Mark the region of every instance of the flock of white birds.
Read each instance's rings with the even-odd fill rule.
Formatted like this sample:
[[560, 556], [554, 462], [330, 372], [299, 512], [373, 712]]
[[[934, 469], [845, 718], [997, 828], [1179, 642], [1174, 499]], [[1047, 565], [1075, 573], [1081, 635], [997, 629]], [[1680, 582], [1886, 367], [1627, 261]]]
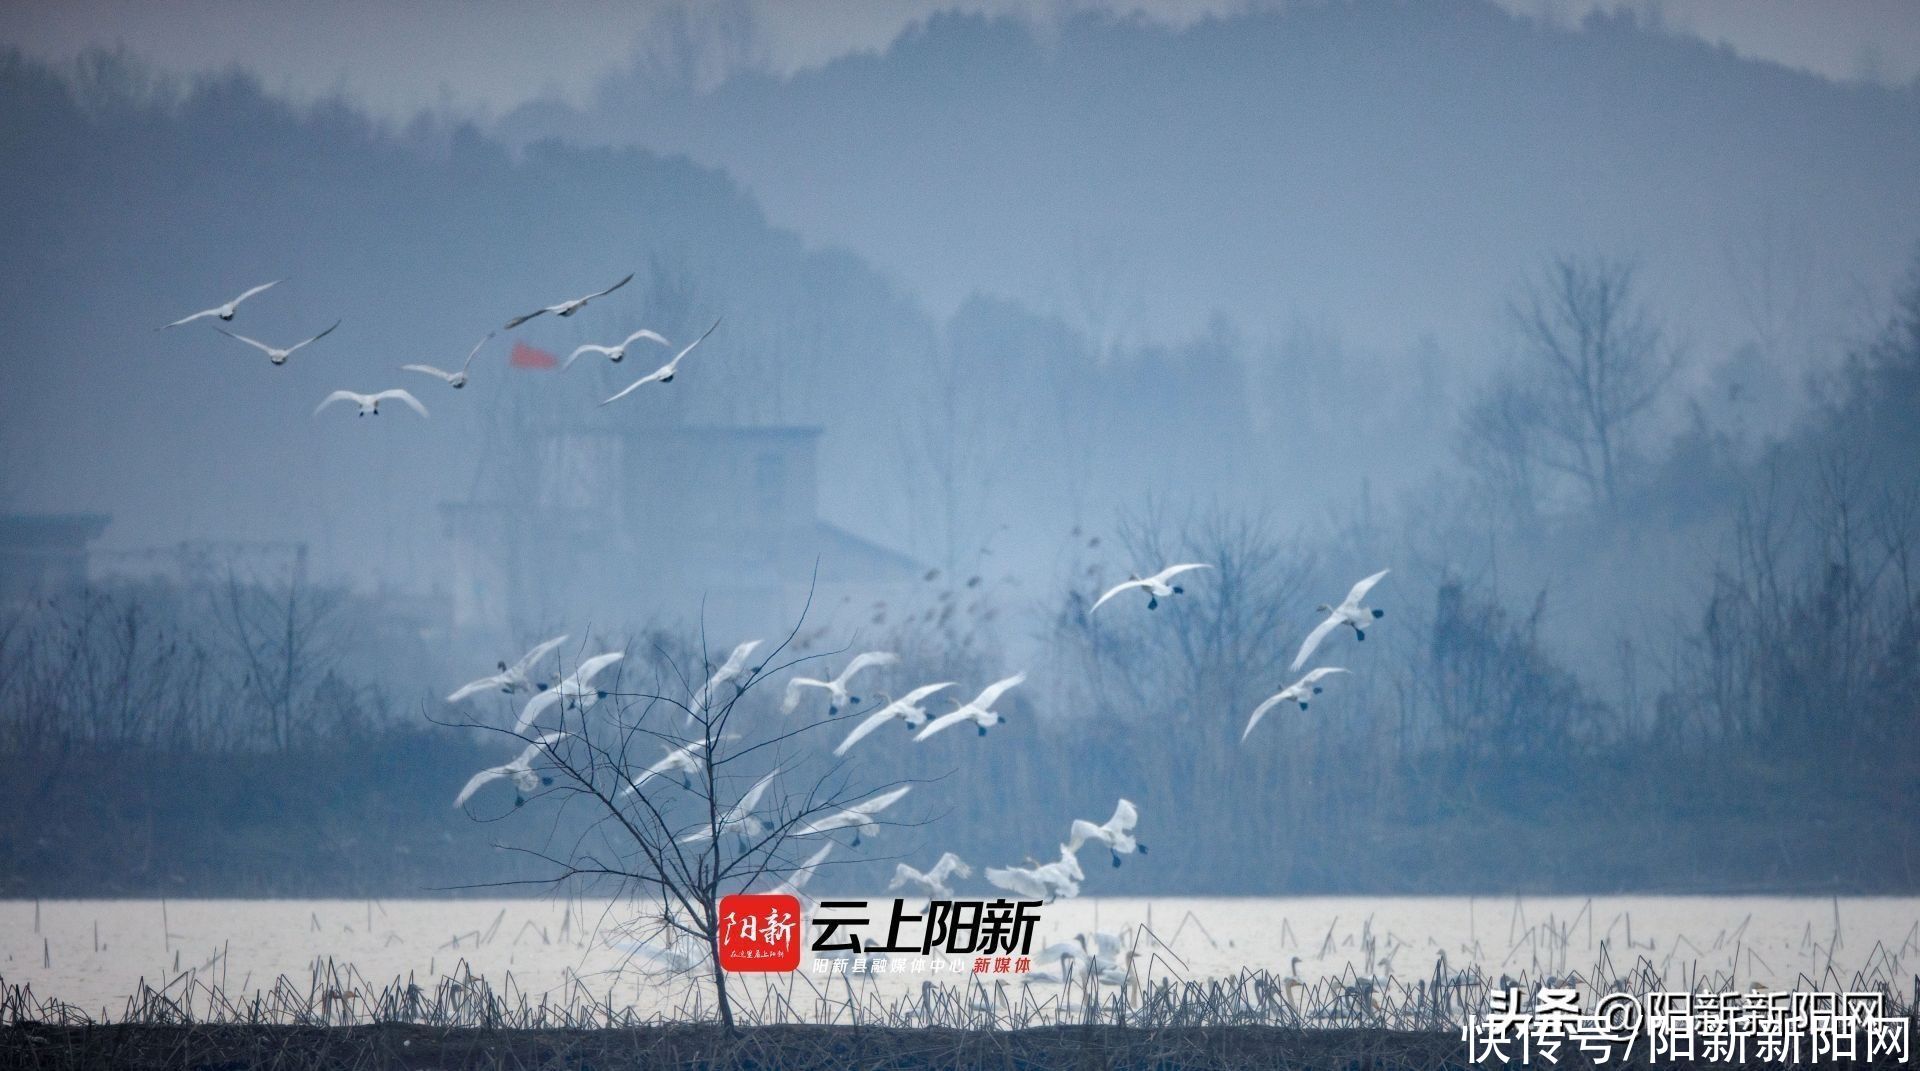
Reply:
[[[561, 635], [537, 645], [511, 665], [501, 660], [494, 674], [466, 683], [446, 697], [451, 704], [489, 693], [531, 693], [512, 729], [524, 738], [549, 711], [572, 709], [584, 713], [610, 693], [594, 684], [597, 677], [624, 657], [609, 651], [583, 660], [570, 675], [542, 674], [541, 667], [569, 638]], [[1077, 855], [1091, 841], [1107, 847], [1114, 868], [1128, 855], [1148, 851], [1133, 834], [1140, 817], [1136, 805], [1123, 797], [1105, 824], [1075, 818], [1056, 861], [985, 869], [988, 883], [1017, 895], [1049, 901], [1077, 896], [1086, 877]], [[926, 683], [887, 701], [860, 719], [832, 751], [838, 758], [883, 726], [899, 720], [918, 744], [959, 725], [972, 722], [980, 736], [1008, 719], [994, 708], [1002, 696], [1027, 680], [1024, 671], [986, 685], [974, 698], [932, 718], [923, 703], [957, 682]], [[825, 692], [829, 719], [862, 703], [853, 681], [866, 670], [898, 664], [893, 652], [869, 651], [854, 657], [832, 678], [795, 676], [787, 681], [780, 710], [791, 716], [811, 692]], [[453, 803], [462, 808], [485, 784], [506, 779], [517, 787], [515, 805], [553, 780], [535, 765], [570, 734], [551, 730], [529, 740], [513, 760], [474, 773]], [[1348, 626], [1360, 642], [1383, 611], [1363, 604], [1388, 569], [1356, 582], [1342, 603], [1317, 607], [1325, 616], [1302, 643], [1290, 669], [1298, 671], [1332, 632]], [[880, 830], [879, 814], [906, 796], [912, 786], [899, 786], [860, 802], [815, 817], [793, 830], [794, 837], [851, 829], [854, 848]], [[685, 844], [733, 834], [758, 837], [768, 828], [756, 812], [781, 770], [777, 768], [761, 778], [719, 817], [679, 836]], [[677, 774], [681, 787], [690, 789], [708, 759], [705, 740], [673, 746], [651, 766], [625, 773], [621, 799], [638, 792], [653, 779]], [[714, 705], [716, 696], [762, 669], [748, 665], [761, 640], [742, 642], [691, 696], [686, 710], [689, 723]], [[951, 898], [951, 879], [971, 877], [973, 868], [954, 853], [946, 851], [928, 871], [897, 863], [890, 890], [911, 885], [930, 897]], [[1106, 591], [1088, 608], [1089, 615], [1124, 592], [1138, 588], [1147, 594], [1149, 611], [1186, 589], [1174, 579], [1212, 565], [1181, 562], [1148, 576], [1135, 575]], [[1322, 665], [1263, 701], [1253, 710], [1241, 738], [1243, 743], [1268, 711], [1291, 700], [1305, 711], [1328, 677], [1349, 670]], [[426, 417], [428, 409], [406, 389], [393, 388], [370, 394], [336, 389], [315, 408], [316, 415], [338, 401], [354, 402], [358, 416], [378, 415], [381, 401], [396, 400]], [[620, 363], [634, 344], [643, 342], [671, 348], [670, 340], [644, 327], [610, 345], [582, 344], [565, 359], [565, 368], [587, 353]], [[608, 288], [511, 318], [502, 329], [511, 330], [543, 314], [566, 318], [631, 282], [631, 273]], [[600, 403], [607, 405], [650, 383], [672, 383], [682, 360], [718, 328], [719, 321], [661, 366]], [[474, 358], [493, 336], [491, 331], [476, 344], [455, 372], [424, 364], [404, 364], [400, 370], [433, 376], [457, 390], [465, 387]], [[162, 331], [208, 318], [231, 323], [242, 303], [284, 280], [254, 286], [228, 302], [163, 325]], [[292, 346], [280, 348], [217, 326], [219, 333], [265, 353], [275, 366], [336, 330], [339, 322]], [[788, 874], [775, 890], [798, 895], [835, 846], [830, 841]], [[1092, 949], [1083, 941], [1077, 953], [1104, 969], [1112, 965], [1112, 949]], [[1069, 959], [1077, 950], [1059, 949]]]
[[[331, 392], [314, 410], [316, 415], [336, 402], [353, 402], [357, 416], [379, 416], [381, 401], [398, 401], [426, 418], [430, 415], [425, 405], [405, 388], [390, 388], [368, 394], [344, 389]], [[603, 290], [549, 305], [509, 320], [502, 329], [511, 330], [543, 314], [570, 317], [596, 299], [616, 291], [633, 279], [631, 273], [618, 282]], [[610, 346], [587, 344], [576, 348], [563, 363], [563, 370], [585, 353], [598, 353], [619, 364], [632, 344], [645, 340], [669, 348], [669, 340], [653, 330], [641, 329]], [[231, 300], [163, 325], [159, 330], [179, 327], [211, 317], [227, 324], [236, 318], [240, 304], [285, 280], [276, 280], [250, 288]], [[495, 333], [489, 332], [474, 346], [457, 370], [451, 371], [419, 362], [400, 366], [400, 370], [431, 376], [457, 390], [466, 387], [474, 358]], [[649, 383], [671, 383], [682, 360], [720, 325], [718, 319], [707, 331], [675, 354], [670, 361], [598, 404], [606, 405]], [[285, 365], [293, 353], [326, 337], [341, 324], [339, 320], [321, 332], [284, 349], [215, 325], [218, 332], [262, 352], [277, 366]]]

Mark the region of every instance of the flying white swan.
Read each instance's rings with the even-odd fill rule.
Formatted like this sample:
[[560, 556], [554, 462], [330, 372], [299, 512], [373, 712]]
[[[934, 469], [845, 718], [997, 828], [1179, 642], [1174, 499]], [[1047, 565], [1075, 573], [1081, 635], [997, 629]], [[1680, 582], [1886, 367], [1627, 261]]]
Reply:
[[446, 702], [455, 703], [480, 692], [495, 689], [510, 694], [521, 691], [533, 691], [539, 688], [528, 674], [540, 661], [570, 637], [563, 635], [538, 644], [510, 666], [504, 661], [497, 663], [499, 672], [491, 676], [469, 682], [447, 696]]
[[972, 876], [972, 868], [952, 852], [944, 852], [933, 867], [923, 872], [915, 869], [903, 862], [896, 864], [894, 875], [888, 886], [889, 891], [898, 889], [909, 883], [916, 885], [930, 898], [951, 899], [954, 892], [948, 884], [948, 878], [954, 876], [965, 878]]
[[829, 840], [769, 892], [790, 895], [803, 900], [807, 899], [802, 891], [811, 880], [816, 869], [821, 865], [837, 845]]
[[899, 656], [893, 652], [871, 651], [856, 656], [836, 678], [825, 680], [798, 676], [788, 682], [781, 709], [783, 714], [790, 714], [799, 706], [804, 688], [817, 688], [829, 692], [828, 715], [835, 715], [841, 706], [858, 705], [861, 697], [849, 695], [848, 686], [854, 676], [868, 667], [893, 665], [899, 662]]
[[1101, 596], [1088, 611], [1089, 615], [1107, 601], [1124, 591], [1137, 587], [1146, 590], [1149, 594], [1148, 609], [1156, 609], [1161, 598], [1184, 593], [1184, 587], [1168, 584], [1172, 578], [1182, 573], [1194, 570], [1212, 568], [1208, 563], [1184, 563], [1167, 567], [1160, 572], [1144, 578], [1136, 575], [1110, 589]]
[[1026, 867], [987, 868], [984, 873], [990, 884], [1025, 897], [1049, 900], [1075, 898], [1079, 893], [1079, 882], [1086, 878], [1073, 851], [1067, 845], [1060, 845], [1060, 858], [1056, 862]]
[[1310, 697], [1321, 693], [1323, 688], [1317, 683], [1328, 675], [1350, 673], [1346, 669], [1338, 667], [1320, 667], [1311, 671], [1297, 681], [1271, 696], [1254, 709], [1243, 733], [1242, 742], [1246, 739], [1260, 720], [1274, 707], [1289, 700], [1297, 702], [1301, 710], [1308, 710]]
[[180, 326], [208, 316], [214, 316], [223, 321], [234, 320], [239, 304], [249, 298], [278, 284], [279, 279], [268, 283], [253, 287], [225, 304], [198, 312], [165, 325], [157, 330]]
[[620, 792], [617, 798], [632, 794], [651, 779], [675, 770], [680, 771], [682, 787], [691, 787], [691, 778], [699, 773], [705, 763], [700, 753], [705, 747], [705, 740], [692, 742], [677, 748], [669, 747], [666, 754], [631, 780], [627, 787]]
[[956, 682], [940, 682], [919, 687], [875, 711], [856, 726], [834, 750], [835, 756], [842, 756], [854, 745], [890, 721], [900, 718], [909, 730], [918, 729], [926, 721], [927, 713], [920, 703], [929, 696], [952, 686]]
[[588, 304], [591, 300], [610, 294], [628, 283], [634, 276], [630, 273], [620, 281], [604, 290], [544, 307], [528, 314], [517, 316], [506, 323], [504, 329], [510, 330], [538, 316], [551, 313], [561, 317], [569, 317]]
[[732, 650], [726, 660], [694, 695], [688, 711], [689, 721], [709, 710], [714, 701], [716, 691], [724, 685], [743, 675], [748, 669], [748, 660], [762, 641], [754, 640], [741, 643]]
[[1337, 607], [1322, 604], [1316, 609], [1329, 615], [1307, 636], [1289, 669], [1297, 672], [1328, 634], [1341, 625], [1352, 626], [1358, 640], [1364, 641], [1366, 625], [1384, 616], [1384, 611], [1363, 606], [1362, 601], [1373, 587], [1389, 573], [1391, 569], [1384, 569], [1355, 584], [1343, 602]]
[[653, 382], [670, 383], [677, 373], [678, 364], [686, 356], [719, 326], [719, 319], [702, 335], [676, 354], [669, 362], [598, 404], [603, 406], [616, 401], [642, 386]]
[[584, 353], [593, 352], [607, 356], [611, 363], [619, 363], [624, 359], [628, 347], [635, 341], [648, 340], [663, 346], [670, 345], [669, 341], [654, 331], [643, 329], [634, 332], [615, 345], [607, 346], [589, 343], [577, 347], [568, 357], [562, 365], [563, 371], [567, 368]]
[[[779, 768], [775, 768], [756, 782], [738, 802], [717, 820], [718, 833], [738, 832], [744, 837], [756, 837], [766, 832], [767, 826], [756, 817], [753, 812], [779, 772]], [[716, 834], [713, 827], [701, 827], [679, 838], [679, 843], [690, 843], [712, 838]]]
[[337, 320], [334, 324], [314, 336], [287, 348], [277, 348], [243, 335], [238, 334], [216, 326], [215, 330], [229, 337], [253, 347], [266, 354], [274, 366], [284, 365], [292, 353], [332, 333], [342, 322]]
[[475, 356], [488, 340], [493, 337], [493, 332], [489, 332], [473, 348], [457, 372], [449, 372], [430, 365], [422, 364], [409, 364], [401, 366], [401, 370], [431, 375], [444, 381], [455, 389], [462, 389], [468, 381], [468, 370]]
[[609, 652], [584, 660], [575, 672], [552, 688], [539, 692], [528, 701], [516, 723], [514, 732], [523, 733], [551, 706], [573, 699], [582, 711], [590, 709], [604, 694], [590, 686], [593, 678], [607, 667], [621, 660], [624, 656], [622, 652]]
[[412, 395], [404, 389], [389, 389], [372, 395], [337, 389], [313, 410], [316, 415], [333, 403], [340, 401], [351, 401], [359, 407], [356, 416], [379, 415], [379, 405], [382, 400], [392, 398], [403, 402], [423, 417], [429, 417], [427, 409]]
[[985, 736], [988, 728], [1005, 722], [1005, 717], [992, 709], [992, 705], [1008, 690], [1024, 682], [1026, 674], [1022, 672], [988, 686], [971, 702], [958, 706], [955, 710], [932, 721], [914, 737], [916, 742], [923, 741], [963, 721], [971, 720], [977, 725], [979, 735]]
[[912, 785], [903, 785], [828, 815], [817, 817], [794, 831], [794, 836], [808, 836], [849, 827], [855, 831], [851, 844], [856, 847], [861, 843], [862, 837], [876, 835], [880, 825], [874, 816], [894, 804], [911, 790]]
[[1122, 864], [1121, 855], [1134, 853], [1147, 854], [1147, 848], [1138, 842], [1132, 833], [1139, 817], [1136, 805], [1123, 797], [1118, 801], [1115, 812], [1105, 824], [1096, 826], [1088, 820], [1076, 819], [1071, 824], [1068, 848], [1077, 852], [1083, 844], [1091, 840], [1101, 842], [1109, 848], [1112, 858], [1112, 865], [1117, 868]]
[[456, 798], [453, 805], [456, 809], [462, 807], [479, 788], [492, 781], [504, 778], [512, 778], [518, 790], [515, 800], [516, 808], [524, 804], [526, 795], [536, 791], [543, 785], [552, 784], [552, 777], [534, 774], [532, 767], [533, 761], [541, 752], [566, 736], [564, 732], [546, 733], [527, 745], [516, 759], [508, 763], [480, 771], [469, 780]]

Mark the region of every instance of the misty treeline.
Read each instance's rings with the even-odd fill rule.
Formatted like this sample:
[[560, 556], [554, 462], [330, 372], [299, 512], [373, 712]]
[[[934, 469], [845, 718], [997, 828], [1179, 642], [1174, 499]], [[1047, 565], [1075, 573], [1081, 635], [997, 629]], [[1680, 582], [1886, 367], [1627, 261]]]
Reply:
[[[1605, 668], [1577, 667], [1544, 636], [1548, 592], [1514, 600], [1489, 574], [1433, 545], [1443, 518], [1418, 509], [1348, 516], [1322, 532], [1292, 531], [1268, 514], [1147, 504], [1105, 532], [1070, 530], [1058, 584], [1024, 595], [978, 559], [954, 574], [932, 569], [917, 592], [875, 612], [860, 643], [899, 651], [902, 661], [861, 681], [870, 703], [935, 679], [969, 692], [1038, 650], [1033, 683], [1001, 701], [1011, 719], [982, 738], [956, 731], [921, 746], [886, 728], [850, 752], [845, 778], [918, 783], [909, 825], [873, 839], [860, 854], [885, 865], [953, 850], [980, 865], [1049, 857], [1072, 817], [1102, 820], [1119, 795], [1139, 802], [1148, 854], [1110, 871], [1092, 848], [1088, 892], [1910, 889], [1920, 774], [1915, 488], [1912, 477], [1920, 415], [1920, 274], [1884, 332], [1841, 363], [1815, 413], [1749, 463], [1731, 465], [1712, 563], [1669, 590], [1644, 632], [1619, 634]], [[13, 613], [0, 634], [7, 753], [16, 756], [11, 836], [105, 772], [148, 789], [114, 809], [192, 813], [228, 796], [220, 763], [268, 774], [295, 799], [311, 791], [312, 857], [252, 886], [321, 892], [494, 881], [526, 871], [485, 841], [564, 843], [569, 819], [499, 826], [511, 803], [480, 796], [481, 838], [444, 801], [488, 753], [434, 699], [393, 704], [382, 686], [339, 677], [340, 638], [383, 612], [321, 587], [228, 580], [191, 597], [161, 587], [85, 592]], [[1314, 661], [1348, 667], [1304, 713], [1286, 704], [1241, 740], [1248, 711], [1293, 676], [1284, 669], [1322, 602], [1376, 561], [1396, 566], [1373, 600], [1390, 612], [1363, 645], [1337, 634]], [[729, 644], [666, 625], [607, 639], [629, 656], [604, 687], [619, 694], [677, 694], [696, 684]], [[1657, 485], [1696, 477], [1686, 466], [1632, 465], [1613, 492], [1582, 478], [1586, 510], [1559, 514], [1551, 546], [1645, 537], [1630, 503], [1685, 490]], [[1120, 562], [1206, 560], [1217, 568], [1153, 611], [1128, 598], [1086, 615]], [[832, 669], [847, 658], [844, 629], [802, 621], [792, 655]], [[1475, 489], [1485, 474], [1463, 476], [1451, 491], [1504, 531], [1511, 490]], [[771, 697], [741, 704], [743, 732], [780, 735], [808, 715], [782, 718]], [[842, 858], [817, 879], [826, 888], [877, 889], [885, 870]], [[481, 722], [509, 721], [520, 701], [498, 696], [473, 708]], [[195, 883], [250, 864], [204, 850]], [[861, 716], [813, 733], [823, 750]], [[256, 822], [243, 808], [218, 818], [247, 830]], [[387, 864], [394, 843], [424, 857]], [[1479, 449], [1466, 413], [1462, 450]], [[1664, 449], [1697, 449], [1686, 433]]]

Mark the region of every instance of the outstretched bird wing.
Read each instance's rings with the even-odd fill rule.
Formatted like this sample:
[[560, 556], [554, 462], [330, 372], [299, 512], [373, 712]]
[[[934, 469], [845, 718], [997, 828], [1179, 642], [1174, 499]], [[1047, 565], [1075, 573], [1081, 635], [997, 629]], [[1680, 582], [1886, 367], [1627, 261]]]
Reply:
[[1070, 852], [1077, 852], [1083, 844], [1090, 840], [1098, 840], [1103, 839], [1103, 829], [1088, 820], [1082, 819], [1074, 819], [1070, 827], [1070, 835], [1066, 846]]
[[830, 687], [829, 683], [811, 678], [797, 677], [790, 680], [786, 685], [781, 708], [782, 714], [791, 714], [798, 706], [802, 698], [803, 689], [810, 687], [826, 689]]
[[590, 294], [576, 300], [582, 304], [593, 299], [607, 295], [619, 289], [628, 283], [634, 277], [634, 273], [630, 273], [622, 279], [604, 290]]
[[1200, 569], [1213, 568], [1209, 563], [1183, 563], [1167, 567], [1155, 575], [1152, 579], [1157, 582], [1164, 583], [1173, 577], [1185, 572]]
[[855, 657], [836, 678], [843, 686], [861, 671], [869, 667], [893, 665], [899, 662], [899, 656], [894, 652], [874, 651], [863, 653]]
[[514, 729], [515, 734], [523, 733], [543, 714], [546, 709], [559, 701], [562, 697], [559, 688], [554, 688], [539, 693], [530, 698], [516, 722]]
[[847, 810], [858, 815], [871, 816], [889, 807], [911, 791], [912, 785], [902, 785], [865, 801], [850, 806]]
[[164, 330], [168, 328], [180, 326], [208, 316], [217, 316], [220, 311], [217, 307], [200, 311], [167, 324], [156, 330]]
[[271, 356], [277, 352], [273, 347], [252, 338], [229, 331], [216, 325], [215, 330], [228, 337], [242, 342]]
[[1022, 868], [987, 868], [984, 873], [989, 883], [1027, 898], [1048, 898], [1051, 893], [1051, 887], [1036, 876], [1033, 871]]
[[508, 679], [505, 674], [496, 674], [472, 681], [462, 686], [447, 696], [445, 701], [449, 703], [456, 703], [472, 695], [495, 688], [501, 687]]
[[1350, 609], [1356, 609], [1372, 588], [1389, 573], [1391, 569], [1384, 569], [1359, 581], [1352, 587], [1343, 604], [1343, 608]]
[[490, 331], [474, 346], [463, 363], [462, 368], [463, 373], [468, 368], [479, 351], [493, 336], [494, 332]]
[[1140, 579], [1133, 579], [1118, 584], [1103, 594], [1088, 610], [1089, 615], [1115, 596], [1131, 588], [1147, 586], [1148, 581]]
[[1290, 687], [1269, 697], [1253, 710], [1242, 736], [1242, 743], [1246, 740], [1257, 724], [1270, 710], [1288, 699], [1294, 688]]
[[424, 418], [429, 416], [428, 410], [409, 392], [404, 389], [396, 388], [383, 391], [373, 396], [375, 401], [383, 399], [392, 398], [403, 402]]
[[288, 348], [286, 352], [290, 354], [304, 347], [325, 337], [339, 327], [341, 321], [336, 320], [334, 324], [316, 335], [311, 337]]
[[842, 756], [854, 745], [894, 718], [894, 708], [890, 705], [871, 714], [852, 730], [848, 735], [834, 750], [834, 756]]
[[544, 307], [530, 313], [514, 317], [504, 325], [503, 330], [510, 330], [534, 318], [552, 311], [552, 307]]
[[1010, 677], [1005, 678], [990, 685], [979, 694], [971, 705], [983, 710], [991, 710], [994, 703], [1008, 690], [1023, 683], [1026, 679], [1027, 674], [1023, 671]]
[[366, 404], [367, 397], [351, 391], [343, 390], [336, 390], [327, 396], [313, 411], [316, 415], [328, 406], [338, 401], [350, 401], [360, 405]]
[[401, 366], [401, 370], [427, 374], [451, 383], [456, 378], [458, 374], [442, 370], [436, 367], [422, 364], [409, 364]]
[[571, 366], [580, 355], [589, 352], [593, 352], [605, 355], [612, 355], [619, 347], [611, 347], [594, 344], [583, 344], [575, 349], [565, 360], [562, 364], [563, 371]]
[[274, 281], [256, 286], [244, 292], [234, 299], [230, 304], [237, 305], [245, 300], [274, 286], [279, 282], [284, 280], [274, 280]]
[[914, 737], [915, 742], [922, 742], [954, 725], [966, 720], [968, 716], [966, 709], [962, 708], [953, 712], [932, 720]]
[[508, 670], [508, 675], [525, 675], [532, 669], [546, 656], [568, 639], [567, 634], [542, 642], [531, 649]]
[[1306, 637], [1289, 669], [1296, 672], [1307, 660], [1324, 639], [1340, 624], [1341, 619], [1333, 614], [1329, 614]]

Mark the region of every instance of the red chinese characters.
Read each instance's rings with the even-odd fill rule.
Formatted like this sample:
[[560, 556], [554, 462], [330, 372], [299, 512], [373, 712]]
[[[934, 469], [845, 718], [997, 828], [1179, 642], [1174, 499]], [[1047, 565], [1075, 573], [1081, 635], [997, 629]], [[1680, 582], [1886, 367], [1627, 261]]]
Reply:
[[719, 907], [720, 929], [718, 948], [718, 966], [730, 972], [787, 972], [797, 970], [800, 960], [800, 906], [796, 897], [779, 894], [738, 894], [722, 897]]

